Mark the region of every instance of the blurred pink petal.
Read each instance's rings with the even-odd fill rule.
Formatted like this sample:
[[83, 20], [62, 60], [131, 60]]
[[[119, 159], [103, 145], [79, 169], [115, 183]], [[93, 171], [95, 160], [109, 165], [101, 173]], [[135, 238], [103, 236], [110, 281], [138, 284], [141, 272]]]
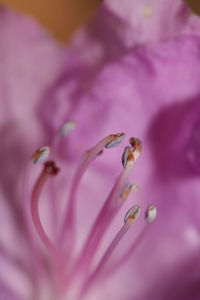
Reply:
[[[103, 3], [89, 24], [77, 33], [65, 53], [31, 22], [3, 9], [0, 19], [3, 41], [0, 50], [5, 57], [2, 63], [5, 69], [2, 75], [0, 90], [3, 99], [2, 124], [1, 173], [3, 186], [1, 212], [1, 246], [0, 290], [7, 288], [7, 293], [14, 293], [26, 299], [83, 299], [120, 300], [172, 299], [196, 300], [199, 296], [198, 284], [199, 280], [198, 254], [200, 249], [199, 196], [199, 161], [200, 147], [199, 143], [200, 83], [200, 53], [199, 18], [189, 14], [187, 6], [179, 1], [128, 1], [108, 0]], [[41, 174], [39, 165], [31, 167], [30, 189], [25, 175], [24, 187], [31, 199], [30, 206], [21, 200], [19, 181], [25, 166], [25, 161], [40, 144], [52, 146], [51, 159], [55, 160], [60, 170], [59, 174], [53, 162], [48, 162]], [[139, 137], [143, 143], [142, 155], [134, 166], [134, 172], [130, 182], [128, 177], [132, 167], [131, 157], [133, 149], [128, 148], [128, 166], [124, 169], [121, 164], [123, 149], [121, 145], [115, 149], [104, 149], [102, 155], [98, 156], [103, 148], [113, 141], [109, 134], [118, 133], [119, 141], [124, 135], [120, 132], [125, 132], [127, 137]], [[122, 204], [119, 200], [126, 196], [128, 183], [138, 183], [140, 189], [134, 195], [134, 201], [140, 204], [142, 215], [130, 231], [128, 225], [123, 223], [124, 214], [132, 205], [131, 197], [118, 214]], [[146, 206], [153, 203], [157, 206], [158, 216], [154, 224], [145, 225], [144, 218]], [[92, 229], [96, 217], [107, 198], [107, 202]], [[22, 223], [23, 207], [29, 220]], [[46, 181], [51, 181], [46, 186], [41, 192]], [[66, 212], [66, 198], [69, 206]], [[62, 217], [67, 216], [64, 224]]]
[[[37, 108], [42, 98], [43, 94], [55, 80], [62, 69], [63, 55], [63, 50], [51, 39], [49, 35], [30, 19], [15, 13], [2, 7], [0, 9], [0, 56], [1, 65], [0, 78], [0, 99], [1, 103], [0, 118], [1, 129], [0, 130], [1, 145], [0, 154], [0, 160], [1, 170], [0, 174], [1, 186], [1, 215], [0, 219], [1, 227], [0, 232], [2, 248], [3, 253], [7, 253], [7, 259], [2, 253], [1, 258], [0, 275], [9, 285], [18, 291], [27, 293], [27, 288], [28, 276], [25, 277], [22, 270], [18, 267], [18, 263], [16, 257], [24, 258], [24, 263], [28, 269], [27, 263], [30, 258], [31, 253], [27, 253], [28, 248], [22, 216], [22, 209], [21, 205], [22, 189], [21, 179], [25, 163], [29, 158], [30, 154], [40, 142], [44, 135], [36, 114]], [[4, 295], [2, 291], [0, 295]], [[8, 298], [6, 295], [4, 299]]]

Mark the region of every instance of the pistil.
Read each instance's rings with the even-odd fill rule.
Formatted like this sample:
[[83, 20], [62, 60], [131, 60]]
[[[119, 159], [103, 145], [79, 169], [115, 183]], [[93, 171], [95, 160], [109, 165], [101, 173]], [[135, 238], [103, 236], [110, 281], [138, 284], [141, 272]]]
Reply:
[[46, 233], [43, 227], [42, 223], [40, 219], [38, 207], [39, 199], [40, 196], [43, 188], [46, 182], [53, 176], [57, 175], [57, 174], [59, 170], [52, 161], [49, 161], [45, 163], [44, 168], [42, 172], [36, 182], [33, 189], [31, 197], [31, 212], [33, 223], [38, 234], [41, 240], [46, 247], [54, 258], [57, 263], [60, 259], [60, 257], [57, 250], [55, 246], [49, 238]]

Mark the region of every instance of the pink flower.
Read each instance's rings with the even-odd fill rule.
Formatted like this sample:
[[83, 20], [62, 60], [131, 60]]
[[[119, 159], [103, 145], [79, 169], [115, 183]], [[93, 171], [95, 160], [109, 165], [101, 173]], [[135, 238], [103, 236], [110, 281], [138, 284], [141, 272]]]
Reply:
[[[31, 22], [4, 10], [1, 11], [2, 55], [5, 66], [0, 87], [2, 102], [5, 108], [2, 114], [1, 176], [3, 185], [1, 211], [1, 251], [0, 286], [4, 299], [99, 299], [140, 300], [151, 299], [194, 300], [199, 299], [199, 270], [198, 257], [200, 245], [199, 224], [199, 212], [200, 96], [200, 23], [197, 17], [190, 14], [185, 4], [177, 0], [132, 1], [108, 0], [101, 5], [91, 22], [77, 33], [66, 50], [59, 48]], [[41, 145], [50, 145], [52, 150], [43, 170], [39, 163], [33, 166], [26, 162], [33, 151]], [[143, 142], [142, 155], [135, 164], [136, 156], [142, 151], [139, 139], [131, 139], [129, 145], [106, 149], [119, 144], [124, 138], [124, 131], [128, 138], [138, 136]], [[46, 147], [34, 152], [33, 158], [35, 162], [48, 156], [50, 148]], [[23, 196], [21, 200], [19, 181], [24, 171]], [[139, 190], [125, 202], [131, 191], [137, 189], [132, 183], [139, 183]], [[139, 215], [140, 209], [136, 204], [141, 206], [141, 214], [136, 223], [130, 226]], [[155, 223], [151, 224], [156, 215], [156, 209], [151, 203], [156, 205], [158, 213]], [[23, 100], [23, 108], [18, 106]], [[134, 204], [133, 210], [127, 210]]]

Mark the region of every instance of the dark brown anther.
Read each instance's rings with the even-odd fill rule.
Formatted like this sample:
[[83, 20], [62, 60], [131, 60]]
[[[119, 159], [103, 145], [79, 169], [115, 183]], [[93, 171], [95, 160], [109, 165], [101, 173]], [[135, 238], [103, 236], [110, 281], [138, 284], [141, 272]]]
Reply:
[[44, 165], [44, 171], [49, 174], [53, 175], [57, 175], [59, 171], [59, 168], [56, 166], [54, 161], [47, 161]]

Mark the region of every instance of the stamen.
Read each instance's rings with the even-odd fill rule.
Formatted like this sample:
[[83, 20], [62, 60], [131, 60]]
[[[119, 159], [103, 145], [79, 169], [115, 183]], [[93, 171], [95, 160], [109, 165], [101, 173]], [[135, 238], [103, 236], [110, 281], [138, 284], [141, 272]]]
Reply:
[[51, 150], [49, 146], [46, 146], [42, 147], [36, 150], [32, 155], [32, 160], [35, 165], [37, 163], [43, 161], [49, 156], [50, 152], [50, 150]]
[[157, 210], [155, 206], [153, 205], [149, 205], [146, 210], [145, 217], [145, 219], [147, 223], [152, 223], [155, 219], [157, 214]]
[[128, 188], [123, 195], [124, 188], [127, 184], [128, 179], [134, 163], [133, 154], [131, 151], [130, 157], [127, 160], [126, 166], [121, 173], [116, 183], [110, 193], [98, 215], [90, 232], [84, 246], [81, 254], [75, 267], [74, 273], [83, 271], [86, 272], [86, 269], [89, 269], [90, 265], [102, 239], [109, 227], [109, 226], [124, 202], [126, 191], [129, 195]]
[[54, 257], [57, 263], [59, 261], [58, 256], [59, 256], [57, 250], [47, 235], [40, 220], [38, 208], [39, 197], [46, 182], [51, 176], [55, 176], [58, 173], [59, 169], [58, 169], [53, 161], [49, 161], [45, 163], [44, 168], [41, 174], [37, 180], [33, 189], [31, 197], [31, 213], [33, 221], [33, 223], [38, 234], [40, 238], [44, 244]]
[[84, 285], [82, 290], [81, 293], [83, 295], [91, 285], [97, 278], [100, 272], [101, 272], [108, 261], [113, 252], [130, 228], [132, 224], [136, 221], [139, 216], [140, 212], [140, 208], [137, 204], [130, 209], [128, 211], [125, 216], [124, 220], [124, 224], [118, 232], [108, 247], [99, 263], [94, 271]]
[[[81, 162], [83, 162], [93, 149], [94, 148], [86, 150], [82, 157]], [[102, 155], [104, 150], [102, 148], [99, 152], [99, 154], [98, 152], [96, 156], [98, 156]]]
[[[28, 161], [25, 167], [23, 177], [22, 184], [22, 192], [23, 190], [22, 198], [22, 202], [23, 214], [26, 228], [31, 250], [33, 255], [32, 265], [31, 268], [34, 274], [34, 272], [37, 274], [42, 274], [45, 270], [43, 269], [43, 265], [41, 262], [41, 258], [40, 256], [36, 238], [33, 229], [33, 225], [31, 220], [31, 216], [29, 200], [30, 196], [29, 185], [30, 176], [31, 172], [31, 168], [33, 167], [32, 163], [36, 164], [40, 161], [45, 160], [48, 155], [50, 151], [50, 147], [42, 147], [37, 150], [36, 150]], [[36, 280], [38, 279], [37, 277]]]
[[47, 161], [44, 165], [44, 167], [34, 186], [31, 197], [31, 213], [34, 226], [37, 233], [44, 245], [45, 246], [52, 257], [53, 258], [52, 263], [52, 267], [55, 268], [53, 273], [55, 277], [55, 281], [56, 287], [59, 290], [63, 288], [63, 285], [65, 276], [65, 272], [64, 268], [63, 259], [59, 250], [58, 249], [51, 240], [46, 233], [41, 222], [39, 214], [39, 198], [41, 194], [45, 184], [51, 177], [57, 175], [59, 171], [59, 170], [53, 161]]
[[146, 224], [134, 242], [120, 259], [114, 263], [113, 264], [106, 272], [106, 274], [104, 271], [104, 278], [111, 275], [112, 274], [119, 269], [120, 269], [120, 265], [121, 266], [129, 260], [129, 259], [138, 248], [141, 244], [146, 236], [148, 232], [150, 224], [155, 220], [157, 212], [156, 207], [153, 205], [149, 205], [146, 210], [145, 215]]
[[72, 250], [74, 242], [74, 238], [75, 234], [74, 235], [75, 213], [75, 201], [77, 192], [77, 188], [79, 185], [83, 176], [87, 169], [89, 165], [96, 157], [96, 156], [100, 154], [105, 147], [108, 148], [115, 147], [120, 144], [123, 139], [124, 139], [125, 135], [124, 133], [119, 133], [117, 134], [112, 134], [104, 138], [91, 149], [87, 151], [80, 163], [75, 174], [70, 192], [69, 200], [61, 229], [60, 238], [60, 243], [64, 244], [65, 240], [65, 236], [67, 236], [68, 234], [69, 245], [67, 245], [69, 256], [72, 251]]
[[72, 120], [67, 121], [60, 129], [59, 132], [60, 137], [61, 136], [66, 136], [76, 128], [76, 122]]

